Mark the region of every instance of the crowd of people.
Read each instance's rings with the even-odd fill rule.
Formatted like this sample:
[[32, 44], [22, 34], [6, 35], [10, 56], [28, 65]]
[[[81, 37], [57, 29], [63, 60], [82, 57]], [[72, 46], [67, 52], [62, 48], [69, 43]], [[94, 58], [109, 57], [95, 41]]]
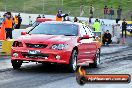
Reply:
[[[121, 6], [119, 4], [118, 8], [108, 7], [106, 4], [103, 9], [103, 14], [102, 14], [105, 20], [106, 19], [122, 19], [122, 11], [123, 11]], [[91, 4], [89, 7], [88, 13], [90, 18], [94, 18], [93, 17], [95, 18], [95, 16], [93, 15], [98, 14], [97, 11], [99, 12], [100, 10], [101, 9], [97, 9]], [[86, 9], [83, 8], [85, 7], [81, 2], [80, 9], [80, 16], [83, 16], [84, 12], [86, 12]], [[130, 14], [130, 18], [132, 21], [132, 14]]]
[[37, 18], [41, 18], [45, 18], [45, 15], [43, 13], [42, 17], [41, 17], [40, 13]]
[[[114, 7], [110, 7], [110, 8], [106, 5], [103, 10], [105, 20], [106, 19], [113, 19], [115, 14], [115, 9], [112, 8]], [[122, 9], [120, 5], [117, 9], [116, 13], [117, 15], [117, 19], [121, 19], [122, 11]], [[93, 17], [94, 13], [94, 8], [91, 4], [90, 7], [89, 11], [90, 17]]]
[[[109, 8], [106, 6], [104, 8], [104, 16], [105, 20], [106, 18], [110, 19], [114, 19], [113, 18], [115, 14], [115, 9], [114, 11], [113, 7]], [[121, 19], [122, 11], [122, 9], [120, 5], [117, 9], [117, 19]]]
[[3, 25], [1, 26], [4, 26], [6, 34], [6, 39], [9, 39], [7, 38], [12, 39], [12, 33], [13, 29], [19, 29], [22, 21], [22, 19], [20, 15], [20, 12], [19, 14], [14, 16], [13, 18], [13, 15], [10, 13], [12, 12], [7, 12], [3, 15], [2, 20]]

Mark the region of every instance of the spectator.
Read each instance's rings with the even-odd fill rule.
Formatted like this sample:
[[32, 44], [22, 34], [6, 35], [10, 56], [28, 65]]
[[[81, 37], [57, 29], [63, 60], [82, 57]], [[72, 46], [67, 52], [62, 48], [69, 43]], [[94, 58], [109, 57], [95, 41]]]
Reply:
[[100, 32], [100, 26], [101, 26], [99, 21], [100, 20], [96, 19], [92, 27], [93, 27], [94, 31], [96, 32]]
[[114, 15], [114, 10], [111, 6], [110, 15], [110, 19], [113, 19]]
[[33, 25], [32, 24], [31, 16], [29, 16], [29, 26]]
[[20, 12], [18, 15], [18, 28], [19, 30], [22, 22], [22, 19], [20, 15]]
[[70, 21], [70, 19], [68, 15], [66, 21]]
[[110, 11], [111, 13], [111, 8], [108, 8], [107, 15], [108, 13], [108, 19], [111, 19], [111, 15]]
[[80, 9], [80, 16], [83, 16], [84, 12], [84, 6], [81, 2]]
[[121, 19], [122, 10], [123, 9], [119, 6], [117, 10], [117, 19]]
[[78, 22], [78, 18], [76, 17], [74, 17], [74, 22]]
[[41, 16], [39, 14], [37, 18], [41, 18]]
[[18, 16], [16, 14], [14, 17], [14, 21], [16, 25], [15, 28], [16, 29], [18, 29]]
[[126, 34], [127, 24], [125, 19], [123, 19], [122, 26], [122, 39], [123, 37], [123, 33], [125, 30], [125, 37], [126, 39]]
[[119, 19], [116, 19], [116, 24], [112, 25], [113, 30], [112, 31], [112, 36], [115, 37], [116, 37], [118, 45], [120, 42], [121, 34], [120, 36], [121, 29], [120, 31], [121, 27], [122, 26], [118, 23], [119, 21]]
[[[67, 20], [64, 18], [69, 15], [67, 14], [62, 14], [62, 10], [58, 10], [58, 12], [56, 16], [56, 21], [62, 21], [65, 20], [63, 21]], [[63, 16], [63, 20], [62, 18]]]
[[104, 17], [106, 20], [108, 13], [108, 9], [106, 5], [104, 8]]
[[45, 18], [45, 15], [43, 13], [42, 18]]
[[89, 9], [90, 17], [93, 18], [94, 10], [94, 8], [91, 4]]
[[[3, 22], [4, 22], [6, 34], [6, 39], [10, 38], [11, 40], [12, 38], [12, 32], [13, 28], [15, 25], [15, 23], [11, 14], [11, 12], [7, 12], [5, 18]], [[13, 26], [13, 24], [14, 24], [14, 25]]]
[[106, 33], [105, 32], [102, 39], [104, 39], [102, 41], [105, 46], [105, 44], [108, 45], [112, 42], [111, 37], [112, 37], [110, 33], [109, 34], [109, 30], [107, 30]]

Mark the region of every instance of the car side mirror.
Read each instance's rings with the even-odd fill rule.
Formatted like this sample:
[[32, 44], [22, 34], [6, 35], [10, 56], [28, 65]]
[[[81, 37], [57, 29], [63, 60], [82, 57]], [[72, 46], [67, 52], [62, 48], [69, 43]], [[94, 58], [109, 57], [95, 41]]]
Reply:
[[28, 33], [24, 31], [20, 33], [22, 34], [20, 35], [26, 35]]

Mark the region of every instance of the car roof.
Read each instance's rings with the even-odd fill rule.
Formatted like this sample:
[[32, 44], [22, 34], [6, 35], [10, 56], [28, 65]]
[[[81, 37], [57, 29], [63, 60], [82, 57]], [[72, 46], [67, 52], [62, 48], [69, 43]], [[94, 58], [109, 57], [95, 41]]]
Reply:
[[49, 18], [38, 18], [37, 17], [36, 22], [40, 22], [41, 23], [47, 21], [53, 21], [53, 19]]
[[42, 22], [44, 25], [45, 23], [52, 24], [69, 24], [73, 25], [74, 24], [80, 26], [78, 25], [83, 25], [80, 23], [67, 21], [45, 21], [47, 22]]

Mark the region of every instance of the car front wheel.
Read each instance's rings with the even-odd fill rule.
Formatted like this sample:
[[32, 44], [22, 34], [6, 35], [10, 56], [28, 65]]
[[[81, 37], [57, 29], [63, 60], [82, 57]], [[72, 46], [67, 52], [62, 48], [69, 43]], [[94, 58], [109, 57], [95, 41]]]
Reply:
[[12, 60], [11, 63], [12, 61], [12, 65], [14, 69], [19, 69], [21, 67], [22, 63], [22, 61]]
[[74, 51], [72, 52], [69, 64], [68, 68], [69, 66], [69, 71], [71, 72], [75, 72], [77, 68], [77, 62], [78, 54], [76, 50], [72, 50]]

